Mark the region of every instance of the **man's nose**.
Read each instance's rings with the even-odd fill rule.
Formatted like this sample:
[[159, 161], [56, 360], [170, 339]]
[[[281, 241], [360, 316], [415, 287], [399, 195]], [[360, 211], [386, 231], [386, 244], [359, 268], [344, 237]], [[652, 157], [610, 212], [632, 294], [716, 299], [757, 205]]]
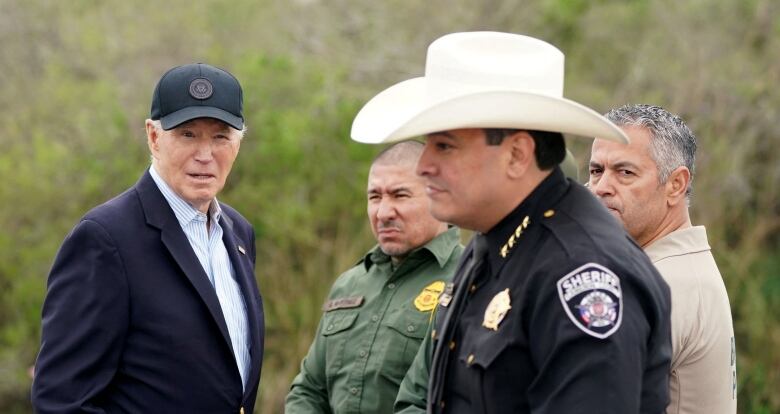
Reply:
[[212, 143], [210, 139], [200, 139], [196, 141], [195, 160], [202, 162], [208, 162], [212, 160], [213, 156]]
[[431, 145], [426, 142], [423, 152], [420, 157], [417, 164], [415, 173], [420, 176], [427, 176], [432, 174], [433, 170], [433, 165], [431, 161]]
[[611, 174], [604, 172], [601, 176], [594, 180], [590, 180], [589, 185], [590, 190], [599, 197], [603, 197], [607, 196], [614, 195], [614, 186], [612, 182]]
[[394, 204], [390, 201], [383, 197], [379, 204], [377, 211], [377, 218], [382, 221], [391, 220], [396, 217], [396, 210]]

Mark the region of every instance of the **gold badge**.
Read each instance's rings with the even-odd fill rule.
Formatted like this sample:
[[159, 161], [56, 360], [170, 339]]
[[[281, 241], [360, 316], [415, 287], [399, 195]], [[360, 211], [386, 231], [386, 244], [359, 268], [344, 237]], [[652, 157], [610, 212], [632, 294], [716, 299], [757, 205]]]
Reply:
[[414, 304], [417, 309], [422, 312], [427, 312], [433, 310], [436, 306], [439, 296], [443, 292], [445, 284], [443, 281], [435, 281], [424, 288], [414, 300]]
[[508, 288], [495, 295], [487, 307], [482, 325], [487, 328], [497, 331], [499, 325], [511, 308], [511, 301]]

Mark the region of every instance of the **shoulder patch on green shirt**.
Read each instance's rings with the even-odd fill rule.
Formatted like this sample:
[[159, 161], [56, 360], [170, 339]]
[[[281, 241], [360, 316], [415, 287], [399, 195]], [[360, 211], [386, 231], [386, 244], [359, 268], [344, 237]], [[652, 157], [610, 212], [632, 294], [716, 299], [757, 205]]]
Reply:
[[427, 312], [433, 310], [436, 305], [440, 295], [444, 289], [445, 285], [444, 281], [435, 281], [424, 288], [414, 300], [414, 304], [417, 309], [422, 312]]
[[326, 302], [323, 306], [322, 310], [325, 312], [341, 309], [355, 308], [361, 306], [364, 300], [364, 296], [356, 296], [352, 297], [349, 297], [333, 299]]

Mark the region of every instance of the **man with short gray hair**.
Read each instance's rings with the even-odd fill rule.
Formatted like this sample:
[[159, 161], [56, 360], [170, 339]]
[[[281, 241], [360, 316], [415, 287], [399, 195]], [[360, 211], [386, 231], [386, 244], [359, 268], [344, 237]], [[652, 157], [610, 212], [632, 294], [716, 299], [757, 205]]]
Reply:
[[672, 337], [673, 353], [671, 369], [669, 413], [736, 413], [736, 368], [734, 335], [728, 298], [724, 283], [711, 253], [704, 226], [692, 226], [688, 210], [693, 178], [696, 146], [695, 136], [680, 118], [657, 106], [645, 105], [627, 105], [610, 111], [606, 117], [620, 127], [632, 139], [629, 145], [618, 145], [597, 138], [592, 145], [589, 187], [615, 217], [621, 221], [629, 233], [646, 252], [670, 286], [672, 297]]

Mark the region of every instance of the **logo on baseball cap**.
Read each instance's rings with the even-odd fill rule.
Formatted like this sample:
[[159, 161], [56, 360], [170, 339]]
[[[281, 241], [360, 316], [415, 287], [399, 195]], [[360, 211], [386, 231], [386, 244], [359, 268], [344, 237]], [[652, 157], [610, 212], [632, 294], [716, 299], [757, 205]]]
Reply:
[[212, 118], [220, 120], [239, 130], [243, 129], [244, 123], [242, 112], [242, 89], [237, 79], [229, 73], [223, 70], [204, 63], [196, 63], [176, 67], [171, 69], [162, 76], [155, 88], [151, 106], [151, 120], [159, 120], [164, 130], [169, 130], [185, 122], [198, 118]]

